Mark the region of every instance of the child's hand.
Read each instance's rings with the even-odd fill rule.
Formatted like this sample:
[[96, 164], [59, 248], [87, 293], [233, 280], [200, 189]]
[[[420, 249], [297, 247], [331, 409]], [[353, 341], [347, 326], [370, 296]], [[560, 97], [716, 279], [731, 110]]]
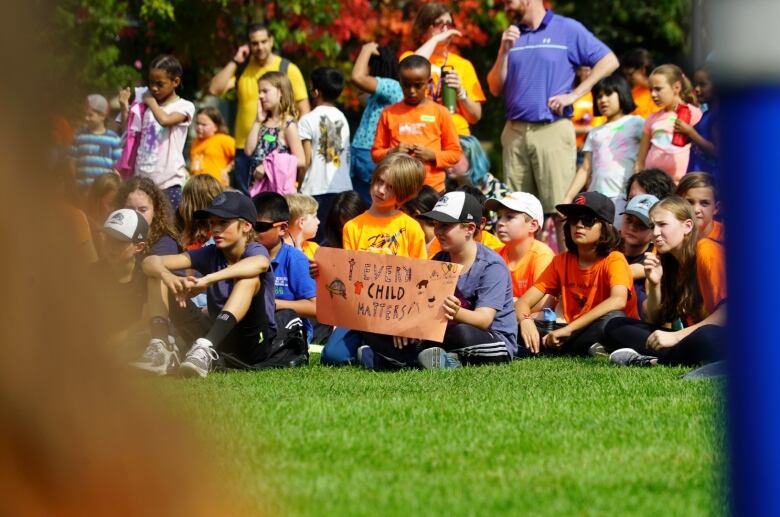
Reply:
[[179, 306], [183, 308], [186, 307], [186, 302], [187, 302], [189, 290], [192, 284], [191, 277], [181, 277], [170, 272], [166, 272], [160, 277], [164, 284], [174, 296]]
[[683, 134], [690, 137], [694, 131], [693, 127], [685, 122], [677, 118], [675, 121], [674, 128], [675, 132]]
[[414, 144], [412, 144], [401, 142], [397, 148], [397, 152], [412, 155], [414, 151]]
[[318, 277], [319, 273], [319, 267], [317, 262], [311, 261], [310, 260], [309, 267], [309, 271], [311, 278], [315, 279]]
[[459, 93], [461, 89], [461, 78], [456, 72], [452, 71], [447, 73], [444, 77], [444, 81], [446, 85], [454, 89]]
[[545, 347], [558, 348], [570, 337], [571, 333], [567, 326], [558, 329], [553, 331], [545, 335], [542, 342]]
[[436, 158], [435, 153], [431, 150], [421, 145], [413, 144], [413, 152], [410, 154], [424, 162], [435, 162]]
[[124, 87], [119, 90], [118, 95], [118, 100], [120, 107], [123, 112], [129, 111], [129, 104], [130, 98], [132, 94], [130, 87]]
[[657, 350], [674, 347], [679, 343], [680, 339], [678, 336], [677, 332], [673, 332], [661, 330], [655, 330], [647, 339], [646, 344], [649, 349], [653, 350]]
[[451, 321], [454, 321], [461, 307], [461, 301], [457, 297], [453, 296], [449, 296], [443, 301], [444, 314], [447, 319]]
[[267, 117], [267, 114], [265, 110], [261, 99], [258, 98], [257, 105], [257, 115], [256, 120], [262, 125]]
[[645, 258], [643, 263], [646, 280], [652, 285], [656, 286], [660, 284], [663, 273], [660, 257], [652, 253], [645, 253]]
[[154, 105], [157, 105], [157, 101], [154, 96], [153, 96], [149, 90], [146, 90], [143, 95], [142, 99], [145, 104], [150, 107]]
[[260, 163], [255, 169], [253, 172], [253, 177], [256, 181], [260, 181], [265, 175], [264, 167], [262, 163]]
[[540, 349], [540, 343], [539, 332], [532, 318], [525, 318], [521, 320], [520, 327], [520, 333], [526, 348], [534, 354], [538, 354]]
[[380, 55], [378, 43], [374, 42], [369, 42], [364, 44], [361, 48], [361, 53], [367, 53], [372, 56], [378, 56]]
[[393, 336], [393, 344], [395, 348], [400, 349], [407, 347], [405, 346], [413, 345], [419, 342], [419, 339], [410, 338], [401, 336]]
[[233, 59], [236, 62], [240, 64], [244, 62], [249, 56], [250, 52], [249, 46], [245, 44], [239, 47]]

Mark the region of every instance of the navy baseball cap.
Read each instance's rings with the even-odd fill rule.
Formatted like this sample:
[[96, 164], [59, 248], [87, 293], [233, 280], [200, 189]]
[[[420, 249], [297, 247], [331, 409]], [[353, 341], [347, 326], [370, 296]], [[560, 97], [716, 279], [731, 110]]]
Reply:
[[211, 215], [229, 219], [240, 218], [249, 222], [254, 225], [257, 218], [257, 212], [252, 200], [241, 192], [233, 191], [227, 191], [221, 193], [214, 198], [208, 208], [195, 211], [194, 218], [206, 218]]
[[555, 205], [556, 210], [567, 217], [573, 214], [578, 214], [584, 211], [593, 213], [597, 217], [608, 223], [612, 224], [615, 216], [615, 209], [614, 204], [610, 198], [596, 191], [582, 192], [576, 196], [572, 203]]

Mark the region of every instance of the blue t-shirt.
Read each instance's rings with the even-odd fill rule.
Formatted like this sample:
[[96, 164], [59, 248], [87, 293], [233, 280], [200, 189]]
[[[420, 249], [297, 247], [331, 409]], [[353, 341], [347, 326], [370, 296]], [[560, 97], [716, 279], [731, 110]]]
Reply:
[[352, 143], [352, 147], [363, 149], [371, 149], [374, 142], [377, 125], [383, 109], [392, 104], [399, 102], [403, 99], [403, 94], [399, 82], [393, 79], [377, 77], [377, 86], [375, 92], [369, 95], [367, 101], [360, 123], [355, 133]]
[[162, 256], [179, 254], [181, 250], [175, 240], [170, 235], [163, 235], [150, 247], [149, 255]]
[[90, 186], [94, 180], [99, 175], [112, 172], [115, 164], [122, 154], [121, 138], [114, 131], [106, 130], [103, 134], [97, 135], [84, 130], [78, 133], [75, 137], [71, 148], [70, 155], [76, 162], [76, 178], [80, 186]]
[[[693, 142], [691, 149], [688, 172], [706, 172], [717, 177], [718, 167], [718, 162], [717, 157], [707, 154], [697, 145]], [[719, 117], [719, 108], [716, 106], [709, 109], [703, 113], [702, 117], [695, 127], [696, 130], [706, 141], [713, 142], [714, 138], [714, 132], [716, 131]]]
[[562, 117], [553, 113], [548, 106], [548, 99], [553, 96], [572, 92], [576, 69], [580, 66], [593, 66], [601, 59], [610, 53], [610, 49], [576, 20], [557, 15], [548, 9], [539, 27], [535, 31], [525, 27], [520, 28], [521, 34], [509, 52], [504, 92], [507, 121], [550, 122], [563, 118], [571, 118], [573, 110], [571, 106], [567, 107]]
[[[205, 275], [227, 268], [228, 263], [222, 252], [215, 245], [211, 244], [198, 249], [187, 251], [192, 264], [192, 268]], [[223, 280], [212, 284], [207, 288], [208, 310], [210, 317], [215, 318], [223, 308], [233, 288], [233, 280]], [[261, 275], [261, 290], [254, 298], [262, 297], [262, 307], [267, 318], [269, 327], [275, 329], [274, 318], [269, 316], [274, 314], [273, 286], [274, 282], [273, 275], [270, 270]], [[255, 256], [269, 257], [267, 250], [261, 244], [251, 242], [247, 246], [240, 259]]]
[[[474, 262], [469, 270], [459, 276], [455, 294], [461, 301], [462, 307], [472, 310], [481, 307], [488, 307], [496, 310], [496, 315], [488, 330], [499, 335], [505, 342], [510, 356], [514, 357], [517, 352], [517, 336], [518, 326], [515, 314], [510, 273], [506, 264], [499, 254], [478, 242], [477, 254]], [[440, 251], [432, 259], [448, 262], [452, 259], [448, 252]]]
[[[271, 262], [275, 280], [274, 295], [276, 299], [292, 301], [308, 299], [316, 297], [316, 284], [309, 274], [309, 260], [300, 250], [283, 242], [277, 254]], [[309, 319], [302, 317], [307, 336], [312, 337], [313, 327]]]

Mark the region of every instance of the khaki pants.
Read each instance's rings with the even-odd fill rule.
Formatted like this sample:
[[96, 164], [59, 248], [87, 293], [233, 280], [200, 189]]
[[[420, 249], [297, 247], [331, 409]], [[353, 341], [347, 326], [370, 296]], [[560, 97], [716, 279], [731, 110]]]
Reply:
[[507, 121], [501, 136], [503, 165], [505, 180], [510, 190], [530, 193], [538, 197], [542, 204], [545, 214], [555, 213], [555, 205], [561, 202], [571, 183], [576, 171], [576, 141], [574, 127], [570, 119], [561, 119], [551, 123], [534, 123], [518, 121]]

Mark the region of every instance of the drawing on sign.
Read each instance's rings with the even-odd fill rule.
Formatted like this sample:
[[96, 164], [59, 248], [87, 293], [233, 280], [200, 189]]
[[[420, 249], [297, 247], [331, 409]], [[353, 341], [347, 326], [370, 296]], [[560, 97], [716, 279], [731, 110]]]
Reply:
[[330, 283], [326, 286], [332, 299], [335, 296], [342, 296], [346, 301], [346, 286], [341, 280], [337, 278]]

